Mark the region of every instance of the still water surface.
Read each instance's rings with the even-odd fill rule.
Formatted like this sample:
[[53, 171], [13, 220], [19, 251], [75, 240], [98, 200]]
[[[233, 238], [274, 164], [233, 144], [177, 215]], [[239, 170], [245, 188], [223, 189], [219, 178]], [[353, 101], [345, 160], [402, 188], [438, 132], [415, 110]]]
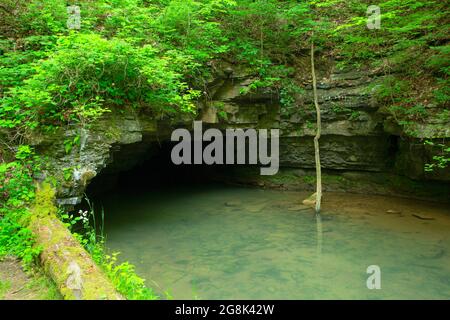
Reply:
[[[300, 205], [307, 193], [273, 191], [214, 185], [192, 187], [165, 188], [144, 192], [121, 192], [96, 199], [96, 206], [103, 205], [106, 217], [105, 222], [108, 249], [121, 252], [120, 258], [135, 264], [138, 274], [146, 279], [146, 284], [162, 295], [166, 290], [175, 299], [437, 299], [450, 299], [450, 209], [446, 205], [396, 198], [333, 193], [325, 194], [321, 221], [317, 220], [312, 210], [306, 210]], [[381, 269], [381, 290], [369, 290], [365, 282], [369, 276], [365, 271], [369, 265], [378, 265]]]

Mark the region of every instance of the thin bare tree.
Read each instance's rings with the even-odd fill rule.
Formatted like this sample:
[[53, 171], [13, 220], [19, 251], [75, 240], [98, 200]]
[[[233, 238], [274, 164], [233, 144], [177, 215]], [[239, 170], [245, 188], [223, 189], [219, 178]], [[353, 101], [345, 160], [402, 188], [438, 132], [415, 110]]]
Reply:
[[311, 68], [313, 84], [313, 89], [314, 101], [316, 112], [317, 121], [316, 128], [316, 134], [314, 138], [315, 157], [316, 175], [316, 199], [315, 210], [317, 214], [320, 213], [321, 205], [322, 191], [321, 170], [320, 153], [319, 144], [319, 140], [321, 136], [321, 116], [320, 107], [318, 101], [317, 86], [316, 71], [315, 73], [314, 41], [312, 36], [311, 45]]

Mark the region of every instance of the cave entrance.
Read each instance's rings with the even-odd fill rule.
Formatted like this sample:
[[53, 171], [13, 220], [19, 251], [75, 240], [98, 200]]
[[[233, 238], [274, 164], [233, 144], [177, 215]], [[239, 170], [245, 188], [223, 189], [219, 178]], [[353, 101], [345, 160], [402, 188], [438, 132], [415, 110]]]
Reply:
[[[148, 192], [154, 189], [211, 184], [228, 184], [235, 180], [232, 178], [242, 173], [242, 165], [208, 165], [204, 164], [198, 165], [194, 164], [188, 165], [174, 165], [171, 159], [171, 151], [176, 142], [166, 141], [161, 142], [139, 143], [122, 146], [116, 150], [113, 150], [110, 163], [102, 171], [88, 186], [86, 191], [87, 197], [96, 199], [106, 194], [115, 193], [123, 193], [121, 194], [133, 193]], [[259, 165], [249, 166], [243, 166], [247, 168], [250, 175], [259, 173]]]

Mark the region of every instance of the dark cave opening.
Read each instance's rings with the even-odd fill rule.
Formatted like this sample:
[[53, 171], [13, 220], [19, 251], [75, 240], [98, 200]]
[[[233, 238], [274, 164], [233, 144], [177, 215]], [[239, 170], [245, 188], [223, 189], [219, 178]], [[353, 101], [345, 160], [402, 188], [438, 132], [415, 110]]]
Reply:
[[[87, 188], [86, 193], [88, 197], [95, 197], [100, 196], [106, 193], [124, 193], [147, 192], [153, 189], [167, 188], [174, 187], [213, 183], [226, 183], [220, 179], [228, 174], [232, 176], [238, 165], [234, 165], [216, 164], [212, 165], [200, 164], [185, 164], [177, 165], [172, 162], [171, 155], [172, 148], [177, 142], [164, 141], [159, 142], [141, 143], [122, 146], [113, 152], [111, 163], [98, 175], [94, 178]], [[255, 169], [260, 165], [245, 165], [250, 169]]]

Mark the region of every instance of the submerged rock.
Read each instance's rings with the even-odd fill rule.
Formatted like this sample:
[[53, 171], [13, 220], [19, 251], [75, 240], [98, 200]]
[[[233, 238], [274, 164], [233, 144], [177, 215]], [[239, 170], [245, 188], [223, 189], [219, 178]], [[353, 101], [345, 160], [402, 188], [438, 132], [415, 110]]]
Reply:
[[434, 220], [436, 219], [432, 217], [427, 215], [414, 213], [415, 214], [412, 214], [413, 217], [423, 220]]
[[253, 204], [249, 204], [244, 207], [245, 210], [252, 213], [257, 213], [262, 211], [266, 206], [266, 204], [264, 203], [257, 203]]
[[224, 203], [226, 205], [224, 206], [231, 207], [236, 207], [242, 205], [242, 202], [238, 200], [230, 200], [232, 201], [228, 201]]
[[291, 207], [290, 207], [286, 210], [291, 211], [299, 211], [310, 210], [311, 208], [309, 206], [305, 205], [296, 205]]
[[402, 212], [401, 211], [393, 210], [387, 210], [386, 213], [389, 214], [401, 214]]
[[306, 206], [310, 206], [315, 207], [316, 203], [317, 193], [315, 193], [308, 198], [304, 200], [303, 201], [302, 203]]

